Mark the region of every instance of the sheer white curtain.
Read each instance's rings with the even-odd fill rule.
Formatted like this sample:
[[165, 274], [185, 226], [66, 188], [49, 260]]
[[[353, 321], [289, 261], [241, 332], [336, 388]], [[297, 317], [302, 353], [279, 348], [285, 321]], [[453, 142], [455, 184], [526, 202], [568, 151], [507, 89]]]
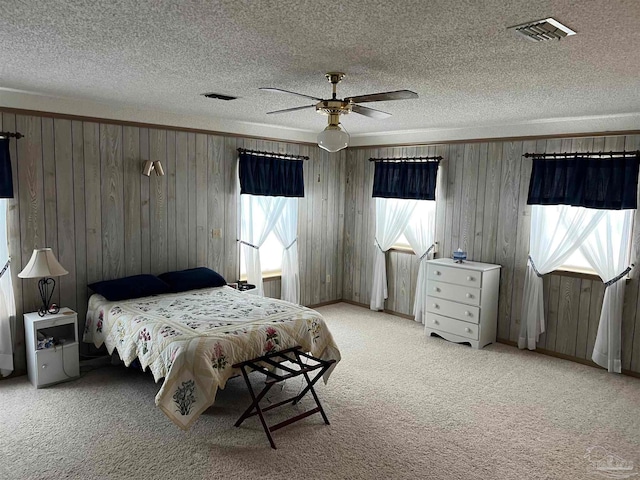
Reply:
[[[0, 376], [8, 376], [13, 370], [13, 344], [11, 327], [15, 320], [16, 313], [12, 282], [11, 269], [8, 263], [9, 259], [8, 242], [7, 219], [8, 199], [0, 198], [0, 272], [5, 271], [0, 276]], [[6, 270], [3, 269], [7, 266]]]
[[241, 195], [241, 241], [246, 265], [247, 279], [248, 283], [256, 285], [256, 289], [251, 292], [261, 296], [264, 294], [259, 249], [273, 230], [285, 206], [286, 197], [275, 197], [248, 195]]
[[417, 201], [400, 199], [375, 197], [376, 230], [375, 239], [376, 250], [374, 263], [373, 282], [371, 295], [370, 310], [382, 310], [384, 306], [384, 301], [388, 297], [385, 253], [397, 240], [404, 231], [416, 207]]
[[299, 304], [300, 300], [300, 287], [297, 237], [298, 201], [298, 197], [283, 197], [284, 205], [280, 216], [275, 225], [274, 233], [284, 248], [282, 262], [281, 287], [281, 299], [294, 303]]
[[560, 205], [532, 205], [532, 211], [529, 257], [524, 286], [521, 323], [518, 344], [519, 348], [527, 348], [534, 351], [540, 334], [545, 331], [543, 285], [541, 275], [548, 273], [561, 266], [585, 241], [598, 225], [605, 215], [607, 211]]
[[621, 333], [622, 317], [625, 289], [624, 277], [629, 272], [628, 265], [628, 254], [627, 241], [630, 237], [633, 219], [633, 210], [605, 211], [604, 217], [592, 233], [581, 246], [581, 251], [589, 263], [596, 271], [606, 285], [605, 294], [592, 358], [595, 363], [605, 368], [610, 372], [621, 373]]
[[419, 200], [404, 232], [405, 237], [420, 260], [416, 285], [413, 313], [417, 322], [424, 323], [423, 315], [426, 295], [427, 291], [427, 263], [428, 255], [432, 250], [434, 245], [435, 231], [436, 205], [436, 201]]

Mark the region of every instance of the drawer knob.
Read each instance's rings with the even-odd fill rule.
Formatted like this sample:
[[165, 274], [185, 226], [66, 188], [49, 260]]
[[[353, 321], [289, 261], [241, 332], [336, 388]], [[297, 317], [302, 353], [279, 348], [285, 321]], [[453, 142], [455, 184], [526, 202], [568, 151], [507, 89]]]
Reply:
[[436, 270], [434, 273], [436, 274], [434, 275], [441, 275], [441, 272]]
[[434, 291], [436, 292], [440, 292], [440, 289], [438, 287], [434, 287]]
[[435, 320], [434, 318], [433, 323], [437, 325], [439, 324], [438, 320]]
[[471, 333], [471, 329], [467, 327], [465, 328], [465, 332], [470, 333]]
[[473, 295], [469, 293], [467, 293], [466, 296], [466, 298], [473, 298]]
[[471, 312], [467, 311], [464, 312], [465, 316], [471, 317], [472, 316]]
[[467, 276], [467, 281], [472, 281], [475, 279], [471, 276]]
[[43, 364], [41, 368], [44, 369], [48, 368], [47, 367], [47, 364]]
[[433, 307], [437, 309], [438, 308], [439, 308], [438, 304], [434, 303], [433, 306]]

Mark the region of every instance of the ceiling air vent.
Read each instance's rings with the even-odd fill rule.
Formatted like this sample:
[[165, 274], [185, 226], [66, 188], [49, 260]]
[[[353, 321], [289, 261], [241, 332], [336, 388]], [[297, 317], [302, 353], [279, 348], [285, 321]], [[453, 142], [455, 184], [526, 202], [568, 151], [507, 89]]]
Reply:
[[574, 35], [577, 33], [553, 18], [547, 18], [545, 19], [510, 27], [508, 29], [519, 35], [528, 39], [529, 40], [538, 42], [540, 41], [559, 40], [567, 36]]
[[227, 101], [233, 100], [237, 99], [237, 97], [231, 96], [215, 93], [203, 93], [202, 95], [207, 98], [213, 99], [217, 99]]

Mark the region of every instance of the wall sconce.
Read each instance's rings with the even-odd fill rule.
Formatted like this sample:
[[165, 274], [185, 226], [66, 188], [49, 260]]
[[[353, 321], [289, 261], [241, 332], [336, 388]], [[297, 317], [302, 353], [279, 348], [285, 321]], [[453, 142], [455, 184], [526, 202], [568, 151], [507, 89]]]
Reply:
[[165, 173], [160, 161], [153, 161], [146, 160], [144, 163], [142, 174], [149, 177], [151, 173], [154, 169], [157, 176], [164, 176]]

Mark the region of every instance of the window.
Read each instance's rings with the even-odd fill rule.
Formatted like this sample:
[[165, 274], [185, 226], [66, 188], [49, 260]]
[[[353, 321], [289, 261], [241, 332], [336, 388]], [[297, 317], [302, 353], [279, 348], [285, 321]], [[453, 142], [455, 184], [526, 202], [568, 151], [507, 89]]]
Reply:
[[11, 331], [11, 323], [16, 314], [10, 265], [10, 260], [8, 248], [8, 229], [7, 214], [10, 199], [4, 198], [0, 198], [0, 376], [5, 376], [10, 374], [13, 370], [13, 345]]
[[[597, 251], [600, 258], [589, 258], [590, 262], [600, 264], [604, 258], [614, 254], [616, 259], [628, 261], [631, 238], [633, 212], [637, 204], [638, 160], [635, 155], [625, 155], [608, 158], [587, 153], [583, 158], [580, 153], [573, 156], [560, 155], [564, 158], [545, 159], [546, 155], [534, 156], [527, 203], [532, 205], [532, 230], [531, 243], [537, 243], [536, 256], [547, 259], [555, 266], [562, 257], [554, 257], [552, 252], [561, 252], [581, 241], [585, 228], [594, 228], [591, 219], [597, 214], [604, 219], [592, 231], [597, 232], [592, 250]], [[579, 249], [556, 270], [574, 270], [594, 272], [587, 259]], [[615, 245], [617, 252], [608, 251], [606, 245]], [[588, 216], [584, 209], [591, 211]], [[545, 242], [537, 242], [544, 237]], [[623, 260], [620, 255], [627, 255]]]
[[402, 233], [398, 239], [391, 248], [395, 249], [411, 249], [411, 247], [404, 233]]
[[299, 198], [304, 197], [303, 160], [277, 154], [272, 155], [261, 152], [241, 150], [238, 167], [241, 194], [240, 223], [241, 252], [240, 259], [240, 276], [256, 286], [256, 295], [263, 295], [263, 276], [275, 273], [281, 277], [281, 298], [292, 303], [300, 303], [299, 272], [297, 249], [297, 226]]
[[596, 273], [594, 269], [590, 265], [580, 250], [576, 250], [558, 270], [565, 270], [582, 272], [587, 273]]
[[[596, 271], [592, 267], [580, 249], [578, 249], [559, 267], [555, 270], [561, 270], [597, 275]], [[611, 220], [611, 225], [610, 234], [616, 238], [623, 236], [623, 232], [625, 216], [625, 210], [613, 210], [608, 212]], [[558, 220], [558, 216], [557, 212], [551, 212], [551, 208], [547, 207], [547, 214], [544, 218], [545, 222], [545, 228], [549, 231], [554, 231]], [[633, 226], [626, 234], [626, 238], [624, 239], [627, 252], [627, 259], [630, 259], [631, 249]], [[599, 228], [606, 228], [602, 224]], [[577, 209], [582, 207], [573, 207]]]
[[[264, 275], [279, 276], [281, 280], [281, 298], [292, 303], [300, 303], [299, 272], [297, 249], [298, 205], [300, 196], [293, 192], [288, 197], [284, 191], [282, 196], [241, 194], [240, 227], [241, 227], [240, 278], [256, 286], [255, 295], [264, 296], [263, 281]], [[268, 183], [276, 183], [279, 188], [284, 186], [289, 188], [293, 182], [289, 182], [287, 175], [272, 175]], [[265, 178], [253, 178], [260, 187]], [[302, 168], [297, 169], [299, 180], [302, 180]], [[302, 185], [297, 185], [300, 191], [302, 191]], [[249, 181], [249, 186], [255, 186]]]
[[[268, 235], [266, 240], [260, 249], [260, 262], [263, 275], [276, 275], [281, 273], [283, 254], [284, 248], [273, 232]], [[241, 253], [240, 258], [240, 271], [241, 279], [246, 278], [246, 264], [244, 254], [244, 250], [240, 249]]]
[[9, 375], [13, 370], [13, 342], [11, 332], [11, 324], [15, 319], [16, 312], [10, 261], [8, 239], [8, 217], [9, 203], [14, 196], [12, 178], [12, 171], [9, 144], [9, 138], [0, 136], [0, 376]]
[[[280, 274], [282, 267], [282, 255], [284, 248], [276, 235], [273, 223], [281, 214], [277, 214], [274, 218], [274, 211], [283, 210], [276, 205], [280, 203], [275, 197], [270, 197], [246, 195], [241, 196], [242, 207], [240, 211], [241, 221], [246, 222], [245, 228], [247, 232], [256, 244], [265, 229], [271, 230], [267, 236], [265, 241], [260, 247], [260, 267], [263, 275], [276, 274]], [[247, 262], [245, 257], [246, 253], [244, 248], [240, 248], [240, 275], [241, 279], [245, 279], [247, 274]]]
[[[414, 226], [425, 218], [430, 217], [435, 219], [436, 201], [426, 200], [420, 200], [409, 222], [409, 226]], [[391, 248], [393, 249], [412, 250], [412, 248], [404, 232], [403, 232]]]

